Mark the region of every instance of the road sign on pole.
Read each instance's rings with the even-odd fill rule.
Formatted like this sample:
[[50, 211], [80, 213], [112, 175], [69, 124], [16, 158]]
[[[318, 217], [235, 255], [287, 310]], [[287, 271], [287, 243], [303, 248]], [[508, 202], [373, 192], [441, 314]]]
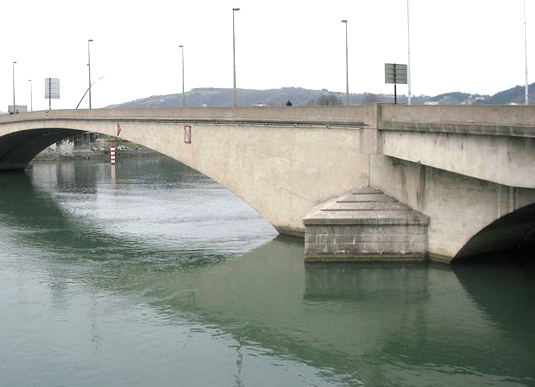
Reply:
[[407, 84], [407, 65], [403, 64], [387, 63], [385, 65], [385, 83], [394, 84]]
[[59, 99], [60, 97], [60, 79], [58, 78], [45, 78], [45, 98], [49, 100], [49, 110], [51, 110], [51, 99]]
[[403, 64], [387, 63], [385, 65], [385, 83], [390, 84], [394, 84], [394, 101], [397, 105], [397, 84], [407, 84], [407, 65]]

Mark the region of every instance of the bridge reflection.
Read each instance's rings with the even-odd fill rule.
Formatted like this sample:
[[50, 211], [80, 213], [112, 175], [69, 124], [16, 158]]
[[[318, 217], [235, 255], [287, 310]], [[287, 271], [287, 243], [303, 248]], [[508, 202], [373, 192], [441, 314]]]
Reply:
[[[17, 230], [20, 243], [59, 252], [71, 250], [86, 251], [82, 258], [74, 258], [66, 253], [50, 259], [83, 266], [85, 259], [100, 260], [99, 256], [89, 254], [104, 244], [117, 245], [116, 255], [85, 266], [87, 276], [69, 278], [70, 271], [58, 275], [50, 264], [52, 281], [57, 284], [53, 291], [61, 292], [62, 281], [80, 281], [151, 307], [161, 315], [167, 324], [178, 324], [185, 317], [217, 332], [233, 337], [241, 348], [255, 348], [257, 352], [311, 365], [348, 385], [411, 385], [414, 380], [443, 381], [445, 376], [455, 374], [459, 379], [447, 379], [450, 385], [477, 384], [478, 375], [496, 375], [506, 369], [510, 379], [532, 382], [534, 332], [530, 325], [534, 316], [533, 276], [515, 269], [491, 268], [482, 272], [462, 267], [452, 269], [430, 265], [304, 265], [302, 243], [294, 239], [280, 237], [243, 255], [219, 253], [213, 254], [186, 251], [187, 259], [169, 259], [169, 251], [148, 256], [148, 251], [129, 239], [73, 221], [74, 217], [64, 211], [58, 202], [61, 198], [51, 196], [47, 178], [33, 185], [25, 173], [0, 175], [0, 186], [13, 188], [0, 190], [0, 221]], [[64, 178], [93, 193], [96, 188], [68, 167], [63, 171], [51, 170], [60, 180]], [[157, 260], [168, 258], [162, 266]]]
[[[170, 318], [190, 314], [196, 320], [230, 334], [242, 345], [254, 346], [273, 355], [293, 359], [333, 373], [341, 379], [360, 380], [373, 385], [409, 385], [417, 378], [434, 378], [427, 365], [432, 364], [437, 369], [460, 373], [493, 374], [496, 369], [508, 369], [512, 355], [516, 359], [512, 377], [530, 378], [533, 356], [532, 340], [523, 341], [531, 330], [517, 336], [518, 340], [511, 340], [512, 334], [523, 325], [509, 319], [502, 325], [500, 311], [487, 304], [493, 300], [472, 297], [482, 279], [475, 271], [472, 276], [462, 274], [462, 285], [457, 275], [450, 268], [416, 265], [304, 265], [302, 246], [293, 239], [280, 237], [236, 259], [226, 260], [205, 268], [190, 268], [185, 271], [175, 270], [165, 273], [150, 273], [149, 277], [133, 283], [125, 282], [125, 290], [148, 295], [156, 309]], [[511, 317], [521, 318], [523, 306], [519, 304], [510, 309]], [[450, 385], [464, 385], [470, 377], [459, 382]], [[501, 292], [508, 293], [507, 288], [499, 287]]]

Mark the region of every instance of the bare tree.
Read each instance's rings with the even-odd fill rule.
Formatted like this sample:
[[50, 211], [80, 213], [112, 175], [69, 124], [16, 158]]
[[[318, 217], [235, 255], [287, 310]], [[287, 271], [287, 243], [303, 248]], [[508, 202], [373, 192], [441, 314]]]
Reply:
[[338, 106], [342, 105], [342, 101], [334, 94], [332, 93], [328, 93], [330, 94], [325, 94], [320, 96], [319, 98], [312, 100], [307, 104], [309, 105], [332, 106]]
[[381, 99], [379, 95], [371, 93], [366, 93], [365, 96], [365, 102], [366, 104], [377, 103], [381, 101]]

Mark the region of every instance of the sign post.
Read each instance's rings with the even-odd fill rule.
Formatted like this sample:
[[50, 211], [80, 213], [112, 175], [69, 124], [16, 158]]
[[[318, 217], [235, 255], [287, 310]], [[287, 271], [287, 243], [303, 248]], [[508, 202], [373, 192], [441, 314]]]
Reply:
[[387, 63], [385, 65], [385, 83], [390, 84], [394, 84], [394, 103], [397, 104], [397, 84], [407, 84], [407, 65], [403, 64]]
[[49, 99], [49, 110], [51, 110], [51, 99], [59, 99], [60, 97], [60, 79], [58, 78], [45, 78], [45, 99]]

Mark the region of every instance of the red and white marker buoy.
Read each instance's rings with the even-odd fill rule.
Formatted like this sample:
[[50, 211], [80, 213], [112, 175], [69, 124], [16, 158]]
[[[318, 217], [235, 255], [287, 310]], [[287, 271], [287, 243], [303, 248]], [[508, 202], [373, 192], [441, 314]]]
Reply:
[[115, 143], [112, 141], [109, 146], [110, 150], [110, 161], [112, 165], [115, 164], [116, 154], [116, 150]]

